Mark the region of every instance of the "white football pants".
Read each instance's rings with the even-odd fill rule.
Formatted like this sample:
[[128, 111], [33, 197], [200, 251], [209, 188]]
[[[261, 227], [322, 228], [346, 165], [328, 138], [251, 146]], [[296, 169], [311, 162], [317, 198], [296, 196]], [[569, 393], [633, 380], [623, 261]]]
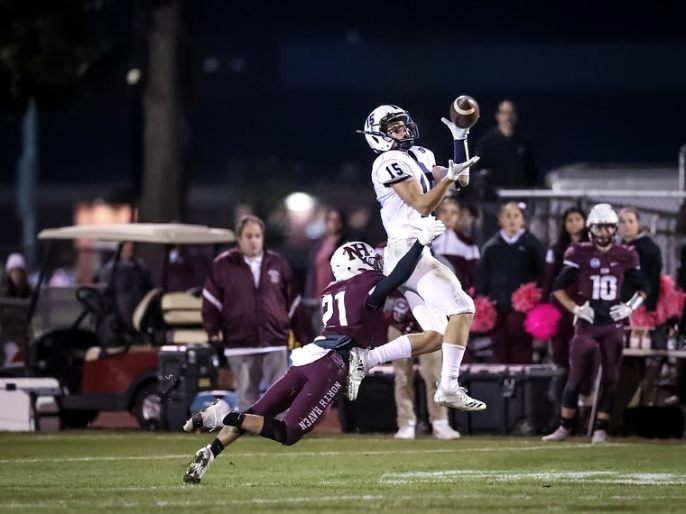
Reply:
[[[464, 292], [459, 281], [453, 272], [446, 266], [433, 257], [429, 248], [425, 247], [419, 262], [410, 278], [400, 289], [405, 295], [414, 316], [424, 331], [431, 330], [443, 334], [447, 326], [447, 317], [452, 315], [475, 312], [475, 306], [471, 297]], [[387, 276], [394, 268], [400, 259], [405, 255], [416, 240], [412, 239], [389, 240], [384, 252], [384, 272]]]

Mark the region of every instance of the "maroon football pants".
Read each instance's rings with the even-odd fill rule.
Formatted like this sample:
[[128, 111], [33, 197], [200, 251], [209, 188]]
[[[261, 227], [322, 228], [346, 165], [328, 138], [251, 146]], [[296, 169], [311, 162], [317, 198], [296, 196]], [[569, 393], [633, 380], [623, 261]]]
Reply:
[[285, 445], [292, 445], [317, 426], [323, 418], [326, 410], [333, 402], [335, 398], [345, 390], [347, 371], [347, 364], [339, 354], [333, 351], [316, 361], [302, 366], [291, 366], [286, 373], [269, 388], [262, 397], [252, 407], [252, 413], [272, 418], [283, 412], [288, 410], [283, 420], [286, 432]]

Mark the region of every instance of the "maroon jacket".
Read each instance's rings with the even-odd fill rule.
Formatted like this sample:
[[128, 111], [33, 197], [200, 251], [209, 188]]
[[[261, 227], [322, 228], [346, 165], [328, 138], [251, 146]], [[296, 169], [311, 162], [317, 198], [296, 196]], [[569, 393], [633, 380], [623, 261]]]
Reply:
[[475, 282], [476, 270], [480, 255], [479, 249], [471, 238], [458, 231], [453, 230], [447, 231], [440, 235], [431, 243], [431, 250], [434, 255], [445, 258], [451, 265], [464, 291], [468, 292]]
[[202, 316], [205, 329], [211, 337], [222, 331], [224, 346], [229, 348], [250, 347], [287, 346], [288, 342], [289, 330], [293, 328], [296, 339], [305, 344], [309, 335], [304, 327], [292, 321], [301, 319], [298, 314], [301, 299], [296, 286], [292, 270], [287, 261], [276, 252], [265, 250], [263, 256], [259, 286], [255, 287], [252, 272], [239, 250], [235, 248], [220, 254], [214, 261], [209, 275], [205, 282], [203, 292]]

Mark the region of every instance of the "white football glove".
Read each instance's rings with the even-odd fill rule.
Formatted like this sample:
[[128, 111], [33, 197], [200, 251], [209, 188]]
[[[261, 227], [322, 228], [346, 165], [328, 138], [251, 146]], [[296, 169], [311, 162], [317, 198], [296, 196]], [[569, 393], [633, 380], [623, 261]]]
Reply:
[[633, 313], [633, 309], [625, 303], [621, 303], [616, 305], [615, 305], [610, 308], [610, 315], [612, 319], [616, 322], [624, 319], [628, 317]]
[[469, 128], [461, 128], [457, 126], [451, 121], [442, 116], [441, 120], [450, 130], [455, 140], [464, 140], [468, 138], [469, 132]]
[[436, 219], [432, 216], [420, 219], [419, 223], [422, 229], [416, 240], [421, 244], [425, 245], [429, 244], [434, 239], [441, 234], [445, 232], [446, 228], [442, 221]]
[[469, 168], [475, 164], [480, 160], [480, 156], [475, 156], [462, 163], [455, 163], [451, 159], [449, 162], [448, 171], [446, 175], [450, 180], [454, 181], [461, 177], [463, 178], [460, 182], [461, 186], [466, 186], [469, 181]]
[[588, 301], [581, 305], [577, 305], [574, 309], [573, 313], [574, 311], [575, 318], [579, 318], [584, 320], [592, 324], [594, 321], [595, 314], [594, 310], [590, 305], [589, 301]]

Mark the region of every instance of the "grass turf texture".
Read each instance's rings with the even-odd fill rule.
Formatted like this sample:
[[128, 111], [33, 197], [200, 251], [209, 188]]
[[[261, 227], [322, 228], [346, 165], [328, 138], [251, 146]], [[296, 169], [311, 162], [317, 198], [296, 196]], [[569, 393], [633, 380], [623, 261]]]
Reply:
[[361, 512], [426, 513], [574, 513], [605, 512], [638, 513], [686, 512], [686, 446], [680, 441], [615, 440], [612, 444], [591, 446], [586, 440], [576, 439], [563, 443], [542, 443], [539, 439], [467, 437], [453, 442], [424, 439], [397, 441], [388, 436], [361, 436], [309, 437], [290, 448], [255, 437], [243, 437], [212, 463], [201, 485], [182, 485], [182, 477], [195, 450], [211, 441], [212, 435], [167, 434], [89, 431], [48, 434], [0, 434], [0, 513], [37, 512], [185, 513], [276, 512], [357, 513]]

